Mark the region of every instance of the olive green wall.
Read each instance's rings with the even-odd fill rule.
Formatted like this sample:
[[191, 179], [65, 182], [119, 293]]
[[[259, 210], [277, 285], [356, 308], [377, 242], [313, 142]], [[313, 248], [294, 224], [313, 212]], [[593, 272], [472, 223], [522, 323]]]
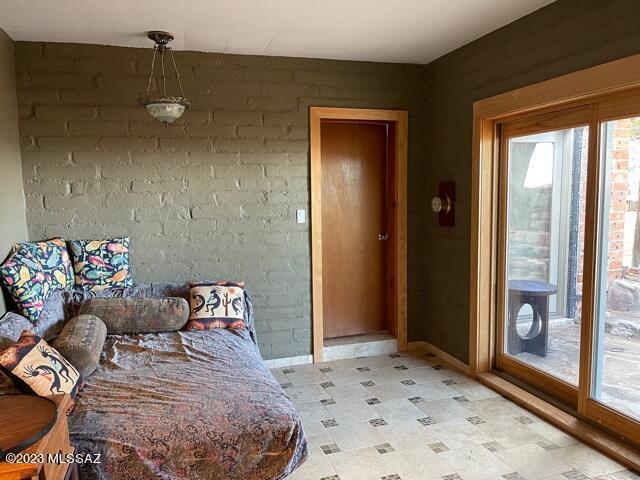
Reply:
[[438, 227], [435, 215], [427, 215], [426, 254], [426, 283], [425, 340], [464, 361], [468, 361], [470, 234], [470, 216], [472, 105], [474, 101], [558, 76], [640, 52], [640, 2], [636, 0], [560, 0], [483, 37], [427, 65], [425, 74], [427, 123], [426, 132], [427, 163], [425, 201], [436, 192], [440, 181], [455, 181], [457, 185], [456, 226], [452, 229]]
[[311, 311], [310, 224], [296, 224], [296, 209], [309, 209], [309, 106], [326, 106], [401, 109], [409, 111], [408, 334], [411, 341], [423, 339], [424, 313], [423, 267], [424, 263], [424, 94], [423, 66], [415, 65], [236, 55], [182, 51], [175, 53], [186, 93], [194, 107], [168, 128], [156, 123], [137, 102], [138, 94], [146, 88], [152, 49], [57, 43], [16, 42], [16, 69], [24, 184], [29, 237], [33, 240], [57, 236], [69, 239], [130, 235], [133, 279], [140, 282], [207, 280], [245, 280], [254, 298], [259, 345], [263, 356], [268, 359], [311, 354]]
[[[0, 180], [0, 262], [8, 253], [12, 243], [26, 239], [25, 203], [22, 183], [21, 164], [18, 130], [18, 110], [16, 96], [14, 57], [14, 43], [0, 28]], [[5, 312], [5, 305], [2, 294], [0, 294], [0, 316]]]

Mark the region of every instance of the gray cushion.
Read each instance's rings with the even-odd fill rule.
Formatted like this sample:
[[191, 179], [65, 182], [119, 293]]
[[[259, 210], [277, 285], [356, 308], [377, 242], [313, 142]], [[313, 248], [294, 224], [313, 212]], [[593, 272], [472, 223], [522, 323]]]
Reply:
[[106, 325], [108, 334], [121, 334], [167, 332], [180, 330], [188, 320], [189, 314], [189, 304], [184, 298], [166, 297], [161, 299], [147, 298], [94, 298], [81, 305], [79, 313], [98, 316]]
[[7, 312], [0, 320], [0, 353], [7, 348], [15, 343], [19, 338], [23, 330], [33, 330], [33, 323], [23, 316], [13, 312]]
[[52, 346], [57, 350], [86, 378], [97, 368], [102, 350], [106, 339], [107, 331], [106, 326], [99, 317], [91, 315], [80, 315], [73, 318], [65, 325], [60, 334], [54, 341]]
[[[33, 331], [42, 338], [48, 341], [58, 335], [65, 323], [64, 300], [64, 296], [65, 292], [61, 290], [54, 290], [45, 303], [43, 310], [39, 318], [33, 325]], [[66, 316], [66, 319], [71, 318]]]
[[[28, 319], [14, 312], [7, 312], [0, 320], [0, 353], [15, 343], [19, 338], [23, 330], [31, 330], [34, 326]], [[20, 393], [18, 389], [14, 386], [13, 380], [0, 371], [0, 394]]]

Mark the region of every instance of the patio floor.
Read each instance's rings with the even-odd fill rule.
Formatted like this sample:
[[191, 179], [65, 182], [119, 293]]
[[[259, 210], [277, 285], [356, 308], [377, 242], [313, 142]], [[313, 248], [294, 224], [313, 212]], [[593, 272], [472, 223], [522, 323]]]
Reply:
[[[600, 401], [608, 406], [640, 420], [640, 338], [609, 333], [605, 333], [604, 343], [605, 347], [601, 396]], [[577, 385], [579, 366], [580, 332], [580, 325], [570, 322], [553, 322], [550, 326], [548, 352], [547, 358], [528, 353], [522, 353], [514, 356], [519, 360], [571, 383]]]

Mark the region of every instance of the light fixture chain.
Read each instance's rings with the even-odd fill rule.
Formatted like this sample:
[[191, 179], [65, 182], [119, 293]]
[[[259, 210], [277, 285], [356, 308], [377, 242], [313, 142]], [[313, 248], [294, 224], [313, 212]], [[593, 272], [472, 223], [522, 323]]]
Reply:
[[174, 55], [172, 49], [169, 49], [175, 72], [178, 84], [180, 89], [181, 95], [183, 98], [185, 97], [182, 84], [180, 75], [178, 70], [177, 67]]
[[149, 95], [151, 87], [153, 77], [154, 73], [155, 63], [157, 50], [154, 46], [154, 51], [152, 60], [151, 71], [149, 77], [147, 92], [147, 95]]
[[163, 94], [166, 98], [167, 95], [166, 84], [166, 78], [164, 61], [165, 57], [165, 49], [164, 47], [160, 54], [161, 56], [161, 64], [162, 72], [163, 90]]

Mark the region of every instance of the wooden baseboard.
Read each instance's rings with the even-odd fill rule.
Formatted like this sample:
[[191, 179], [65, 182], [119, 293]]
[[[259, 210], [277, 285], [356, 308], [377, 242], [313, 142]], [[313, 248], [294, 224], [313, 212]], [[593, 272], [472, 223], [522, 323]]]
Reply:
[[627, 444], [566, 412], [556, 407], [527, 391], [492, 373], [479, 373], [478, 380], [520, 406], [525, 408], [544, 420], [583, 442], [599, 450], [611, 458], [636, 471], [640, 471], [640, 452]]
[[470, 366], [433, 345], [424, 341], [417, 341], [415, 342], [411, 342], [407, 345], [409, 350], [425, 350], [428, 352], [433, 354], [449, 366], [467, 375], [471, 376]]

